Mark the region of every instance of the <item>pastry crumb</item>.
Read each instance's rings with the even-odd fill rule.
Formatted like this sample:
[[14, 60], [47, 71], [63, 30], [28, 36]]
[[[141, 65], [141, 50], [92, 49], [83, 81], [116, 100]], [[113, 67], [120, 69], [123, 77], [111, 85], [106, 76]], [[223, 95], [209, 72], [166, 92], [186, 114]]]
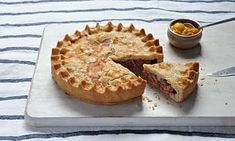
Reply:
[[148, 97], [144, 96], [141, 98], [145, 101], [147, 98]]
[[152, 102], [154, 100], [152, 100], [148, 97], [146, 96], [144, 96], [142, 97], [143, 101]]
[[226, 105], [228, 105], [227, 101], [225, 104]]
[[200, 80], [205, 80], [205, 78], [201, 78]]
[[205, 84], [200, 83], [199, 86], [203, 86]]
[[152, 100], [148, 98], [147, 100], [148, 102], [152, 102]]
[[159, 100], [160, 100], [160, 96], [158, 95], [156, 95], [155, 98]]
[[157, 103], [155, 103], [149, 107], [150, 109], [155, 110], [156, 107], [157, 109]]
[[156, 104], [155, 102], [154, 107], [157, 107], [157, 103]]

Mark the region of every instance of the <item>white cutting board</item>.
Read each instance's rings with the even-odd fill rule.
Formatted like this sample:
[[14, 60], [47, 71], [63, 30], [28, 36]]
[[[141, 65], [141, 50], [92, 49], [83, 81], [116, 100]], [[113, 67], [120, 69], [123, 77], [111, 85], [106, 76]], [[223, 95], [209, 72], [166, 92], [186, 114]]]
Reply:
[[[177, 125], [181, 126], [186, 125], [208, 125], [235, 125], [235, 77], [218, 78], [205, 76], [207, 73], [216, 71], [226, 67], [235, 66], [235, 21], [224, 25], [220, 25], [204, 29], [201, 43], [198, 47], [188, 50], [182, 50], [171, 47], [168, 42], [166, 34], [167, 28], [166, 24], [149, 23], [133, 24], [138, 28], [145, 28], [147, 32], [151, 32], [154, 36], [159, 38], [164, 51], [164, 61], [172, 61], [185, 62], [191, 60], [195, 60], [200, 62], [200, 75], [198, 87], [186, 101], [180, 104], [175, 103], [164, 98], [159, 92], [148, 87], [145, 89], [144, 98], [135, 100], [128, 103], [112, 106], [106, 106], [89, 104], [64, 94], [57, 86], [51, 78], [50, 61], [51, 48], [56, 46], [57, 41], [63, 38], [66, 33], [72, 34], [77, 29], [82, 30], [86, 24], [49, 25], [45, 28], [38, 59], [37, 65], [35, 71], [29, 96], [25, 114], [26, 121], [30, 124], [36, 126], [136, 126]], [[89, 25], [95, 25], [93, 22]], [[128, 23], [123, 24], [127, 26]]]

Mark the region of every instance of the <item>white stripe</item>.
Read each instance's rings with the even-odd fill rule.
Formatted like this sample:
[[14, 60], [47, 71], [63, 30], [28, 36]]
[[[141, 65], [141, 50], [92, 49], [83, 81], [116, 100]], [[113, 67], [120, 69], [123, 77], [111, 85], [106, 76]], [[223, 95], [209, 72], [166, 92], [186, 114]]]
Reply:
[[[149, 20], [157, 18], [170, 18], [174, 19], [179, 18], [191, 18], [196, 19], [199, 21], [211, 22], [221, 20], [222, 15], [224, 19], [232, 17], [235, 13], [219, 14], [212, 14], [192, 13], [175, 13], [171, 12], [157, 11], [151, 10], [149, 11], [144, 11], [140, 12], [130, 11], [116, 12], [118, 11], [106, 12], [97, 12], [95, 16], [91, 13], [86, 14], [82, 13], [60, 13], [52, 14], [50, 13], [46, 14], [17, 16], [15, 17], [10, 16], [6, 16], [1, 19], [4, 19], [0, 21], [0, 24], [18, 24], [44, 22], [49, 22], [68, 21], [96, 19], [96, 20], [103, 19], [120, 19], [124, 18], [127, 19], [137, 19], [139, 18]], [[134, 15], [130, 18], [130, 16], [129, 15]], [[75, 17], [80, 17], [78, 18], [73, 18]]]
[[4, 27], [0, 27], [1, 34], [0, 35], [2, 36], [6, 35], [10, 35], [25, 34], [38, 34], [40, 35], [41, 34], [42, 36], [43, 30], [45, 26], [43, 24], [43, 26], [27, 27], [6, 27], [8, 28]]
[[[1, 126], [0, 130], [0, 134], [6, 136], [19, 136], [29, 134], [45, 134], [73, 132], [84, 131], [90, 131], [109, 130], [117, 130], [124, 129], [123, 127], [95, 127], [97, 126], [91, 127], [74, 127], [60, 128], [62, 127], [56, 128], [37, 128], [30, 126], [27, 125], [24, 120], [0, 120], [0, 124]], [[188, 131], [189, 132], [193, 131], [206, 132], [229, 133], [233, 133], [235, 129], [235, 127], [216, 127], [218, 128], [210, 127], [171, 127], [167, 126], [169, 127], [125, 127], [125, 129], [133, 129], [139, 130], [143, 129], [148, 130], [154, 129], [163, 130], [184, 131]], [[155, 134], [156, 138], [160, 136], [162, 134]], [[9, 127], [13, 127], [15, 128], [11, 128], [10, 133], [9, 131]], [[147, 135], [150, 136], [151, 136], [151, 134]], [[113, 136], [115, 135], [110, 135]], [[122, 135], [117, 135], [120, 136]], [[90, 137], [92, 136], [87, 136]], [[96, 137], [98, 136], [93, 136]]]
[[169, 9], [186, 10], [216, 10], [216, 11], [223, 10], [225, 11], [232, 10], [234, 11], [235, 7], [235, 4], [233, 3], [226, 2], [224, 3], [192, 3], [186, 2], [188, 3], [178, 2], [164, 1], [160, 1], [159, 3], [159, 7]]
[[32, 51], [30, 52], [26, 51], [28, 52], [22, 51], [11, 51], [6, 53], [4, 52], [0, 52], [0, 59], [5, 59], [14, 60], [18, 60], [29, 61], [36, 62], [38, 52]]
[[24, 65], [8, 64], [1, 64], [0, 74], [0, 79], [9, 79], [26, 78], [31, 78], [33, 75], [33, 73], [35, 66], [31, 65]]
[[17, 46], [27, 46], [34, 47], [32, 46], [39, 47], [40, 45], [41, 39], [39, 38], [28, 39], [26, 38], [9, 38], [5, 39], [2, 39], [0, 43], [1, 43], [1, 49], [2, 47]]
[[[159, 2], [151, 1], [142, 1], [134, 2], [136, 1], [131, 2], [131, 4], [130, 6], [130, 2], [124, 1], [101, 1], [97, 2], [93, 1], [82, 1], [80, 2], [58, 2], [54, 3], [54, 2], [49, 3], [45, 3], [29, 4], [20, 5], [21, 8], [20, 12], [30, 11], [48, 10], [68, 9], [76, 9], [99, 8], [105, 8], [116, 7], [123, 8], [133, 6], [144, 6], [142, 7], [152, 6], [156, 7], [158, 3]], [[19, 12], [16, 8], [18, 6], [12, 5], [1, 5], [0, 13], [1, 12]], [[95, 8], [94, 6], [95, 3]]]
[[[87, 9], [108, 8], [113, 7], [117, 8], [138, 7], [159, 7], [174, 10], [226, 10], [234, 10], [234, 4], [229, 2], [219, 3], [191, 3], [164, 1], [134, 1], [130, 2], [126, 1], [111, 1], [113, 2], [107, 1], [101, 1], [97, 2], [93, 1], [84, 1], [80, 2], [55, 2], [31, 4], [27, 4], [19, 5], [22, 9], [20, 11], [16, 9], [16, 5], [1, 5], [0, 13], [7, 12], [22, 12], [33, 11], [54, 10], [63, 10], [68, 9], [72, 10], [77, 9]], [[90, 5], [94, 5], [95, 3], [95, 7]]]
[[22, 115], [24, 113], [26, 102], [28, 100], [24, 99], [19, 99], [17, 100], [1, 101], [0, 102], [0, 113], [1, 113], [0, 115]]
[[[95, 19], [99, 20], [100, 19], [123, 19], [121, 18], [130, 19], [137, 19], [139, 18], [149, 20], [157, 18], [170, 18], [174, 19], [179, 18], [191, 18], [196, 19], [200, 21], [204, 21], [209, 22], [216, 21], [221, 19], [221, 15], [223, 18], [227, 18], [231, 17], [235, 14], [234, 13], [222, 14], [212, 14], [192, 13], [177, 13], [169, 12], [154, 10], [150, 10], [148, 11], [143, 11], [139, 12], [133, 11], [124, 11], [120, 12], [118, 11], [114, 11], [96, 12], [96, 14], [92, 13], [85, 13], [87, 14], [81, 13], [47, 13], [35, 15], [30, 15], [10, 16], [5, 16], [1, 18], [0, 24], [16, 24], [33, 23], [37, 22], [64, 21], [86, 20]], [[129, 16], [132, 15], [131, 17]]]
[[[23, 82], [21, 83], [0, 83], [0, 95], [3, 97], [10, 96], [23, 95], [27, 95], [29, 92], [30, 87], [31, 83], [29, 82]], [[17, 111], [17, 108], [14, 108], [15, 111]], [[0, 113], [0, 114], [4, 114], [2, 113]]]
[[[4, 16], [0, 22], [0, 24], [8, 24], [6, 23], [13, 24], [18, 24], [29, 23], [38, 22], [57, 21], [66, 21], [83, 20], [98, 19], [96, 20], [103, 19], [114, 19], [127, 18], [125, 19], [132, 18], [140, 18], [148, 20], [146, 19], [161, 18], [167, 18], [165, 14], [161, 12], [160, 11], [159, 15], [155, 15], [159, 12], [149, 12], [145, 11], [141, 12], [129, 11], [119, 12], [115, 11], [109, 12], [111, 11], [108, 11], [104, 12], [97, 12], [94, 16], [94, 13], [89, 13], [85, 14], [83, 13], [69, 13], [49, 14], [32, 15], [18, 16], [14, 17], [10, 16]], [[132, 16], [130, 18], [130, 15], [134, 15]]]
[[[97, 19], [95, 20], [104, 19], [133, 19], [137, 19], [139, 18], [149, 20], [157, 18], [169, 18], [173, 19], [180, 18], [190, 18], [195, 19], [199, 21], [211, 22], [221, 20], [222, 15], [224, 19], [232, 17], [235, 13], [219, 14], [212, 14], [192, 13], [177, 13], [161, 11], [151, 10], [149, 11], [143, 11], [139, 12], [133, 11], [124, 11], [120, 12], [116, 11], [97, 12], [94, 16], [94, 13], [85, 13], [87, 14], [81, 13], [59, 13], [53, 14], [49, 13], [34, 15], [11, 16], [4, 16], [0, 22], [0, 24], [18, 24], [46, 22], [54, 22], [67, 21], [84, 20]], [[130, 17], [129, 15], [134, 15]], [[78, 17], [79, 18], [74, 18], [74, 17]]]

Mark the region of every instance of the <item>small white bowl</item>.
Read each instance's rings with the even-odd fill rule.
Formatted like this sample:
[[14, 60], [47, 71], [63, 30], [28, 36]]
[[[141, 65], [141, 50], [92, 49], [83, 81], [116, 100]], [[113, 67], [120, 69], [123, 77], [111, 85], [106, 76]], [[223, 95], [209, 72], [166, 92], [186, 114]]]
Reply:
[[182, 35], [174, 32], [171, 28], [172, 25], [178, 22], [183, 23], [189, 23], [193, 25], [195, 27], [199, 29], [201, 27], [200, 23], [194, 20], [188, 19], [178, 19], [171, 21], [169, 25], [168, 24], [168, 29], [167, 33], [169, 41], [173, 46], [178, 48], [185, 49], [191, 48], [196, 46], [200, 41], [202, 36], [202, 29], [200, 29], [198, 33], [191, 35]]

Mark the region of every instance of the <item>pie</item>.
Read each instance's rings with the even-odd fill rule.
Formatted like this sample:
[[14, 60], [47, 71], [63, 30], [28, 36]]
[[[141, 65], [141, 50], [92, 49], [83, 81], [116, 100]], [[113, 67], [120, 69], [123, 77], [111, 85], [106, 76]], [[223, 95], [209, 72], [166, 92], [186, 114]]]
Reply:
[[51, 68], [52, 76], [58, 86], [68, 94], [75, 97], [88, 102], [100, 104], [116, 104], [128, 101], [141, 96], [144, 92], [146, 81], [140, 77], [143, 71], [143, 64], [150, 64], [162, 62], [163, 58], [162, 48], [159, 44], [159, 40], [154, 38], [152, 34], [146, 34], [144, 29], [139, 30], [134, 27], [132, 23], [129, 27], [125, 27], [120, 23], [117, 25], [113, 25], [110, 21], [106, 25], [102, 26], [97, 23], [95, 27], [89, 27], [88, 24], [82, 32], [77, 31], [72, 35], [66, 34], [63, 40], [58, 41], [56, 48], [52, 48], [51, 61]]
[[199, 70], [199, 63], [197, 62], [189, 62], [184, 64], [180, 63], [169, 63], [161, 62], [163, 63], [153, 64], [144, 64], [144, 76], [143, 76], [147, 81], [149, 84], [158, 89], [166, 96], [171, 98], [172, 99], [177, 102], [181, 102], [187, 98], [192, 92], [195, 88], [198, 80]]

